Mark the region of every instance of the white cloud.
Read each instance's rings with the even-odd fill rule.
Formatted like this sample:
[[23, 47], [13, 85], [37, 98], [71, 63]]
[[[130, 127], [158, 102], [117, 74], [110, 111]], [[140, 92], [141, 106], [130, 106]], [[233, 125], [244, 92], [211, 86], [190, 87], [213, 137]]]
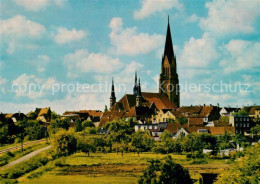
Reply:
[[[6, 42], [8, 46], [6, 50], [7, 54], [12, 54], [18, 46], [23, 47], [24, 47], [25, 43], [25, 38], [26, 40], [33, 39], [39, 39], [45, 33], [46, 29], [44, 26], [36, 22], [34, 22], [21, 15], [15, 15], [17, 16], [4, 20], [0, 20], [0, 31], [1, 41]], [[20, 42], [24, 42], [22, 44], [18, 43]]]
[[51, 4], [53, 4], [60, 7], [63, 6], [66, 1], [67, 0], [15, 0], [16, 4], [23, 7], [24, 8], [28, 11], [32, 11], [36, 12], [44, 8], [45, 8]]
[[259, 56], [260, 50], [260, 43], [258, 42], [253, 42], [241, 40], [231, 40], [228, 44], [223, 47], [225, 48], [227, 52], [227, 57], [226, 55], [225, 59], [221, 60], [220, 64], [224, 69], [225, 73], [229, 73], [238, 71], [243, 70], [253, 70], [257, 68], [255, 67], [260, 67], [260, 54]]
[[186, 22], [189, 23], [197, 22], [199, 19], [199, 18], [196, 14], [192, 14], [192, 15], [186, 18]]
[[150, 35], [146, 33], [137, 33], [137, 27], [123, 29], [123, 23], [121, 18], [117, 17], [116, 17], [112, 19], [111, 20], [109, 25], [111, 29], [111, 32], [109, 36], [110, 37], [110, 41], [113, 46], [113, 51], [117, 54], [131, 55], [131, 56], [140, 54], [144, 54], [149, 52], [158, 48], [163, 44], [164, 40], [164, 36], [157, 34]]
[[50, 61], [50, 57], [46, 55], [39, 55], [34, 59], [27, 62], [27, 63], [33, 66], [35, 66], [38, 72], [43, 72], [47, 69], [46, 68]]
[[175, 8], [179, 10], [181, 10], [183, 6], [178, 0], [142, 0], [142, 5], [141, 9], [134, 12], [134, 18], [137, 19], [143, 19], [157, 12], [160, 12], [164, 10]]
[[16, 94], [16, 97], [27, 97], [33, 99], [39, 98], [45, 96], [51, 89], [52, 84], [56, 83], [56, 81], [55, 79], [50, 77], [46, 79], [38, 78], [34, 75], [28, 75], [25, 73], [24, 73], [14, 80], [13, 79], [12, 86], [12, 92]]
[[15, 15], [17, 16], [4, 20], [0, 20], [0, 35], [9, 36], [15, 36], [15, 38], [24, 37], [24, 36], [29, 37], [40, 37], [45, 31], [46, 30], [44, 26], [36, 22], [31, 21], [29, 20], [25, 17], [21, 15]]
[[2, 85], [6, 83], [7, 81], [8, 80], [0, 76], [0, 85]]
[[255, 31], [253, 25], [256, 19], [260, 13], [259, 9], [260, 5], [260, 0], [253, 0], [249, 1], [245, 0], [230, 1], [218, 0], [214, 0], [216, 1], [206, 3], [206, 8], [208, 8], [208, 17], [204, 18], [201, 18], [200, 23], [200, 27], [204, 30], [212, 33], [216, 35], [225, 35], [233, 33], [251, 33]]
[[213, 64], [213, 63], [218, 57], [219, 56], [216, 50], [216, 43], [215, 39], [210, 37], [208, 33], [204, 33], [201, 39], [196, 39], [192, 36], [189, 41], [185, 43], [183, 50], [179, 58], [179, 62], [186, 66], [190, 67], [205, 68]]
[[74, 27], [72, 30], [68, 30], [67, 28], [60, 27], [58, 28], [57, 29], [57, 33], [54, 37], [55, 42], [59, 44], [63, 44], [68, 43], [73, 41], [77, 41], [82, 39], [82, 38], [86, 37], [87, 33], [85, 31], [81, 30], [76, 30]]
[[74, 74], [80, 72], [86, 73], [88, 72], [101, 73], [109, 73], [117, 70], [123, 67], [123, 63], [118, 59], [120, 58], [113, 58], [104, 54], [98, 53], [90, 53], [85, 49], [80, 49], [82, 50], [78, 50], [73, 53], [67, 54], [64, 58], [64, 65], [68, 67], [69, 72], [68, 76], [69, 75], [72, 77], [76, 77], [78, 76]]

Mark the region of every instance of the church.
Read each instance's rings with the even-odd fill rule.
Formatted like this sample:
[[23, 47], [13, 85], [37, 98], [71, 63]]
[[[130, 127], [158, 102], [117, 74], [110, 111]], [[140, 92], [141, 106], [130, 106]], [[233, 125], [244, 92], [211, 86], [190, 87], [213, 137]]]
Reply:
[[[137, 72], [135, 72], [135, 81], [133, 89], [133, 94], [126, 94], [118, 101], [116, 101], [114, 82], [112, 78], [112, 83], [110, 101], [110, 106], [109, 111], [103, 113], [103, 120], [111, 121], [115, 118], [119, 118], [126, 117], [124, 118], [132, 117], [142, 121], [153, 121], [152, 116], [161, 110], [165, 109], [170, 110], [175, 110], [180, 107], [179, 81], [177, 71], [176, 54], [175, 56], [174, 52], [170, 28], [169, 19], [168, 17], [168, 23], [164, 51], [162, 58], [161, 65], [161, 71], [159, 81], [159, 89], [158, 93], [142, 92], [141, 90], [140, 77], [138, 80]], [[101, 121], [101, 125], [105, 123]]]

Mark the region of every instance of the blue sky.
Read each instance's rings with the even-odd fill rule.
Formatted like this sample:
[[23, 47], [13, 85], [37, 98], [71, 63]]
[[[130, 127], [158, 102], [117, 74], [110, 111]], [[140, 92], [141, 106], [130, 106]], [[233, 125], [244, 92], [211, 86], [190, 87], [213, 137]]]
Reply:
[[[260, 103], [260, 34], [260, 0], [246, 0], [230, 1], [218, 0], [214, 1], [168, 0], [138, 0], [134, 1], [102, 0], [1, 0], [0, 31], [1, 40], [0, 79], [0, 111], [5, 112], [27, 112], [38, 107], [50, 107], [61, 114], [66, 110], [93, 109], [103, 110], [105, 104], [109, 104], [111, 78], [114, 77], [116, 86], [116, 96], [118, 100], [126, 93], [131, 93], [134, 79], [134, 71], [138, 69], [138, 75], [141, 79], [143, 91], [158, 92], [158, 81], [167, 25], [167, 16], [169, 15], [171, 29], [177, 62], [180, 84], [193, 89], [181, 91], [181, 105], [218, 104], [222, 106], [251, 105]], [[83, 92], [82, 87], [83, 83], [94, 88]], [[225, 87], [231, 85], [231, 89], [220, 91], [220, 84]], [[126, 90], [121, 90], [120, 84], [125, 84]], [[97, 89], [98, 83], [102, 83], [102, 88]], [[78, 86], [82, 90], [72, 90]], [[30, 85], [31, 91], [27, 90]]]

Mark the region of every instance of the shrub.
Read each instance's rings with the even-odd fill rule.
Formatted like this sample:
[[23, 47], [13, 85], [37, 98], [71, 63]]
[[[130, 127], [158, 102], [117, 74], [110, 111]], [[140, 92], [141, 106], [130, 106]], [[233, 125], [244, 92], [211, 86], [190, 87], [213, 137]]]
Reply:
[[96, 134], [97, 133], [97, 129], [94, 127], [87, 127], [84, 129], [84, 133], [87, 134]]
[[178, 183], [192, 184], [191, 179], [188, 170], [184, 168], [179, 164], [174, 163], [171, 157], [169, 156], [164, 159], [165, 160], [160, 161], [158, 160], [154, 160], [150, 161], [150, 165], [144, 170], [143, 174], [139, 179], [138, 183], [140, 184], [144, 184], [155, 183], [153, 184], [175, 183], [180, 184]]
[[62, 156], [67, 156], [75, 152], [76, 151], [77, 141], [75, 137], [71, 132], [63, 130], [60, 130], [54, 137], [54, 150], [56, 151], [57, 155]]

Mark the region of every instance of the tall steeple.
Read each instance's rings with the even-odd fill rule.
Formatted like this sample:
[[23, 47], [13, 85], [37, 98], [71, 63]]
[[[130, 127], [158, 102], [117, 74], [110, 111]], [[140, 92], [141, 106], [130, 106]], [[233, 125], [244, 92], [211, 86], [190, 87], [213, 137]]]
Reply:
[[111, 91], [110, 104], [110, 108], [112, 108], [112, 107], [116, 102], [115, 92], [114, 87], [114, 81], [112, 77], [112, 82]]
[[163, 59], [162, 57], [163, 61], [167, 55], [167, 57], [169, 62], [171, 63], [172, 59], [173, 61], [174, 53], [172, 41], [170, 26], [169, 21], [169, 14], [168, 16], [168, 23], [166, 37], [164, 52]]
[[142, 97], [141, 90], [140, 77], [139, 79], [138, 88], [137, 92], [136, 101], [136, 106], [138, 107], [142, 105]]
[[178, 73], [177, 75], [177, 69], [176, 58], [174, 54], [172, 39], [171, 34], [169, 19], [169, 15], [168, 17], [168, 24], [167, 28], [165, 44], [164, 53], [162, 57], [161, 70], [161, 72], [159, 82], [159, 93], [163, 93], [167, 95], [170, 101], [176, 105], [178, 108], [180, 105], [179, 85]]
[[133, 89], [133, 94], [136, 95], [137, 95], [138, 88], [137, 79], [137, 71], [135, 71], [135, 83]]

